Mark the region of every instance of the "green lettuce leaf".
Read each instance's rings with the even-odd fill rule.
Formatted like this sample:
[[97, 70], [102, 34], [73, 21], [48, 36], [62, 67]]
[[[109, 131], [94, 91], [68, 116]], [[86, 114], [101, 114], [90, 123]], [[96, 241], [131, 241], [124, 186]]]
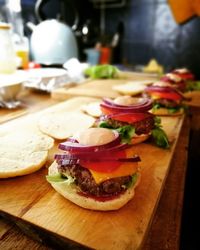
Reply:
[[123, 126], [117, 129], [116, 129], [120, 135], [121, 139], [122, 142], [125, 143], [131, 143], [131, 140], [135, 133], [135, 129], [134, 127], [130, 125], [125, 125], [127, 126]]
[[161, 122], [161, 118], [157, 116], [155, 116], [154, 119], [154, 123], [155, 127], [159, 127], [157, 128], [162, 127]]
[[114, 129], [110, 124], [105, 121], [101, 121], [98, 126], [102, 128]]
[[138, 173], [136, 173], [131, 176], [131, 180], [126, 186], [126, 188], [130, 188], [134, 186], [136, 184], [138, 177]]
[[118, 77], [118, 69], [114, 66], [107, 64], [103, 65], [100, 65], [92, 66], [88, 68], [84, 71], [85, 75], [91, 77], [93, 79], [110, 78], [114, 78]]
[[47, 181], [50, 183], [59, 183], [57, 182], [62, 183], [66, 183], [70, 185], [71, 184], [76, 180], [72, 177], [70, 176], [67, 177], [63, 176], [59, 173], [56, 174], [52, 175], [50, 175], [46, 176]]
[[185, 90], [189, 91], [200, 90], [200, 81], [190, 81], [192, 82], [188, 82], [187, 85], [187, 89]]
[[153, 129], [152, 132], [152, 136], [157, 146], [164, 148], [169, 148], [169, 142], [167, 136], [165, 132], [162, 128], [158, 127], [157, 127]]
[[161, 108], [161, 105], [158, 103], [154, 103], [153, 106], [152, 110], [155, 111], [156, 111], [156, 110]]
[[182, 108], [180, 107], [176, 107], [172, 108], [166, 108], [168, 109], [168, 113], [173, 114], [177, 112]]
[[120, 135], [121, 139], [122, 142], [125, 143], [130, 143], [133, 136], [134, 136], [135, 132], [135, 128], [133, 126], [129, 125], [124, 126], [117, 128], [118, 129], [112, 127], [110, 124], [105, 121], [102, 121], [99, 125], [99, 127], [111, 129], [113, 129], [117, 130]]

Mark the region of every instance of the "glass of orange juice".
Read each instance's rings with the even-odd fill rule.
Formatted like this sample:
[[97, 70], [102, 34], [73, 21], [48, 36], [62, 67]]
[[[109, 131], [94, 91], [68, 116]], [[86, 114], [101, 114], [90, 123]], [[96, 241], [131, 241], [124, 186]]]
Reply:
[[16, 55], [18, 59], [18, 67], [24, 69], [26, 69], [28, 65], [29, 61], [29, 46], [28, 39], [26, 37], [22, 37], [19, 42], [15, 43], [15, 49]]

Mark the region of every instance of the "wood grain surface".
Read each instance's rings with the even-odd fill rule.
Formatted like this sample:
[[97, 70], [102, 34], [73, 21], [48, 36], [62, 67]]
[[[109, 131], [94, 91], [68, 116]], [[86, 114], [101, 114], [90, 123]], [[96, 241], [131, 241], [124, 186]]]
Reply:
[[189, 98], [191, 98], [191, 100], [186, 102], [185, 103], [190, 106], [193, 107], [200, 108], [200, 91], [192, 91], [185, 93], [185, 96]]
[[[51, 95], [53, 99], [62, 101], [67, 99], [68, 98], [76, 96], [85, 96], [102, 98], [105, 97], [111, 98], [115, 98], [122, 95], [111, 87], [124, 84], [131, 81], [144, 80], [150, 80], [154, 81], [158, 78], [151, 76], [153, 77], [148, 77], [144, 75], [138, 75], [133, 73], [128, 77], [124, 77], [124, 79], [117, 79], [89, 80], [82, 84], [72, 88], [59, 88], [52, 91]], [[200, 91], [191, 91], [183, 94], [190, 99], [189, 101], [185, 101], [184, 103], [191, 107], [193, 107], [200, 108]]]
[[[154, 146], [149, 142], [134, 146], [131, 149], [134, 154], [139, 154], [142, 160], [141, 165], [142, 178], [139, 186], [137, 187], [135, 197], [126, 205], [121, 210], [110, 212], [97, 212], [83, 209], [65, 199], [57, 193], [46, 181], [45, 177], [48, 167], [53, 160], [53, 156], [57, 149], [57, 145], [53, 148], [49, 154], [49, 158], [44, 168], [36, 173], [29, 175], [0, 181], [0, 211], [16, 217], [23, 221], [26, 221], [36, 226], [63, 237], [68, 240], [91, 248], [106, 249], [138, 249], [141, 245], [148, 231], [166, 180], [169, 170], [176, 143], [183, 121], [183, 117], [166, 117], [161, 120], [164, 127], [171, 140], [171, 146], [170, 150], [164, 150]], [[82, 104], [90, 102], [93, 98], [78, 97], [52, 107], [44, 111], [16, 119], [1, 126], [1, 132], [6, 133], [14, 127], [31, 126], [37, 126], [37, 122], [39, 117], [47, 112], [62, 112], [62, 110], [69, 110], [71, 111], [79, 109]]]
[[66, 98], [68, 98], [72, 96], [82, 96], [99, 97], [103, 98], [104, 97], [114, 98], [120, 96], [121, 94], [111, 88], [115, 86], [127, 83], [133, 81], [147, 80], [154, 81], [157, 79], [155, 76], [150, 76], [143, 74], [128, 73], [126, 72], [121, 78], [117, 79], [106, 79], [88, 80], [84, 83], [72, 88], [59, 88], [52, 91], [52, 98], [58, 100], [66, 100]]
[[[10, 120], [23, 116], [27, 114], [33, 113], [37, 111], [57, 103], [57, 101], [50, 99], [50, 95], [49, 94], [45, 94], [42, 92], [34, 92], [27, 89], [24, 89], [20, 95], [19, 98], [22, 104], [21, 107], [14, 109], [12, 109], [0, 108], [0, 124], [1, 124]], [[39, 102], [39, 106], [38, 104]]]

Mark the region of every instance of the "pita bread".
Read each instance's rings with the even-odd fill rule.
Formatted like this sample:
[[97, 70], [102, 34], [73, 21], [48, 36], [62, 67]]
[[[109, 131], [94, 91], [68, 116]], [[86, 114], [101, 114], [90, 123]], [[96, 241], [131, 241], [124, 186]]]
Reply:
[[16, 133], [11, 133], [4, 136], [0, 137], [0, 149], [3, 148], [7, 148], [9, 145], [9, 150], [12, 148], [18, 148], [22, 150], [32, 150], [39, 151], [48, 150], [52, 148], [54, 144], [54, 140], [50, 137], [42, 133], [38, 132], [32, 133], [32, 130], [28, 131], [19, 131]]
[[26, 158], [25, 155], [29, 155], [31, 158], [27, 159], [27, 161], [23, 161], [18, 159], [16, 160], [11, 159], [13, 158], [0, 157], [0, 178], [6, 178], [20, 176], [29, 174], [34, 172], [38, 170], [44, 165], [46, 161], [48, 156], [48, 152], [46, 151], [34, 152], [24, 151], [23, 154], [24, 154], [24, 158]]
[[139, 94], [143, 92], [147, 85], [152, 84], [152, 80], [145, 80], [141, 81], [134, 81], [128, 82], [125, 84], [112, 86], [114, 87], [112, 88], [122, 94], [129, 95], [135, 95]]
[[34, 134], [30, 131], [18, 131], [0, 137], [0, 178], [6, 178], [19, 176], [29, 174], [34, 172], [40, 169], [45, 163], [47, 159], [48, 155], [48, 151], [54, 144], [54, 140], [50, 137], [39, 132]]
[[56, 139], [62, 140], [74, 135], [76, 133], [90, 127], [94, 124], [95, 120], [94, 118], [85, 114], [83, 114], [79, 112], [61, 112], [59, 113], [50, 113], [45, 115], [39, 119], [39, 129], [44, 133]]
[[91, 103], [83, 105], [82, 104], [81, 110], [90, 115], [94, 117], [100, 117], [100, 116], [102, 113], [100, 107], [100, 102], [91, 102]]

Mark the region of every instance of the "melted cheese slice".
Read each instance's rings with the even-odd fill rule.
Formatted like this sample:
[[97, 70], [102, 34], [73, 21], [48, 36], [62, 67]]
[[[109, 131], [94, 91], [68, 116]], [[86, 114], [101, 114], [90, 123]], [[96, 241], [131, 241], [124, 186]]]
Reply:
[[158, 94], [156, 93], [151, 93], [151, 98], [154, 100], [160, 99], [162, 97]]
[[96, 183], [99, 184], [104, 181], [107, 180], [118, 177], [133, 175], [138, 169], [138, 162], [128, 162], [121, 164], [119, 168], [118, 168], [114, 171], [110, 173], [103, 173], [99, 172], [89, 169]]

